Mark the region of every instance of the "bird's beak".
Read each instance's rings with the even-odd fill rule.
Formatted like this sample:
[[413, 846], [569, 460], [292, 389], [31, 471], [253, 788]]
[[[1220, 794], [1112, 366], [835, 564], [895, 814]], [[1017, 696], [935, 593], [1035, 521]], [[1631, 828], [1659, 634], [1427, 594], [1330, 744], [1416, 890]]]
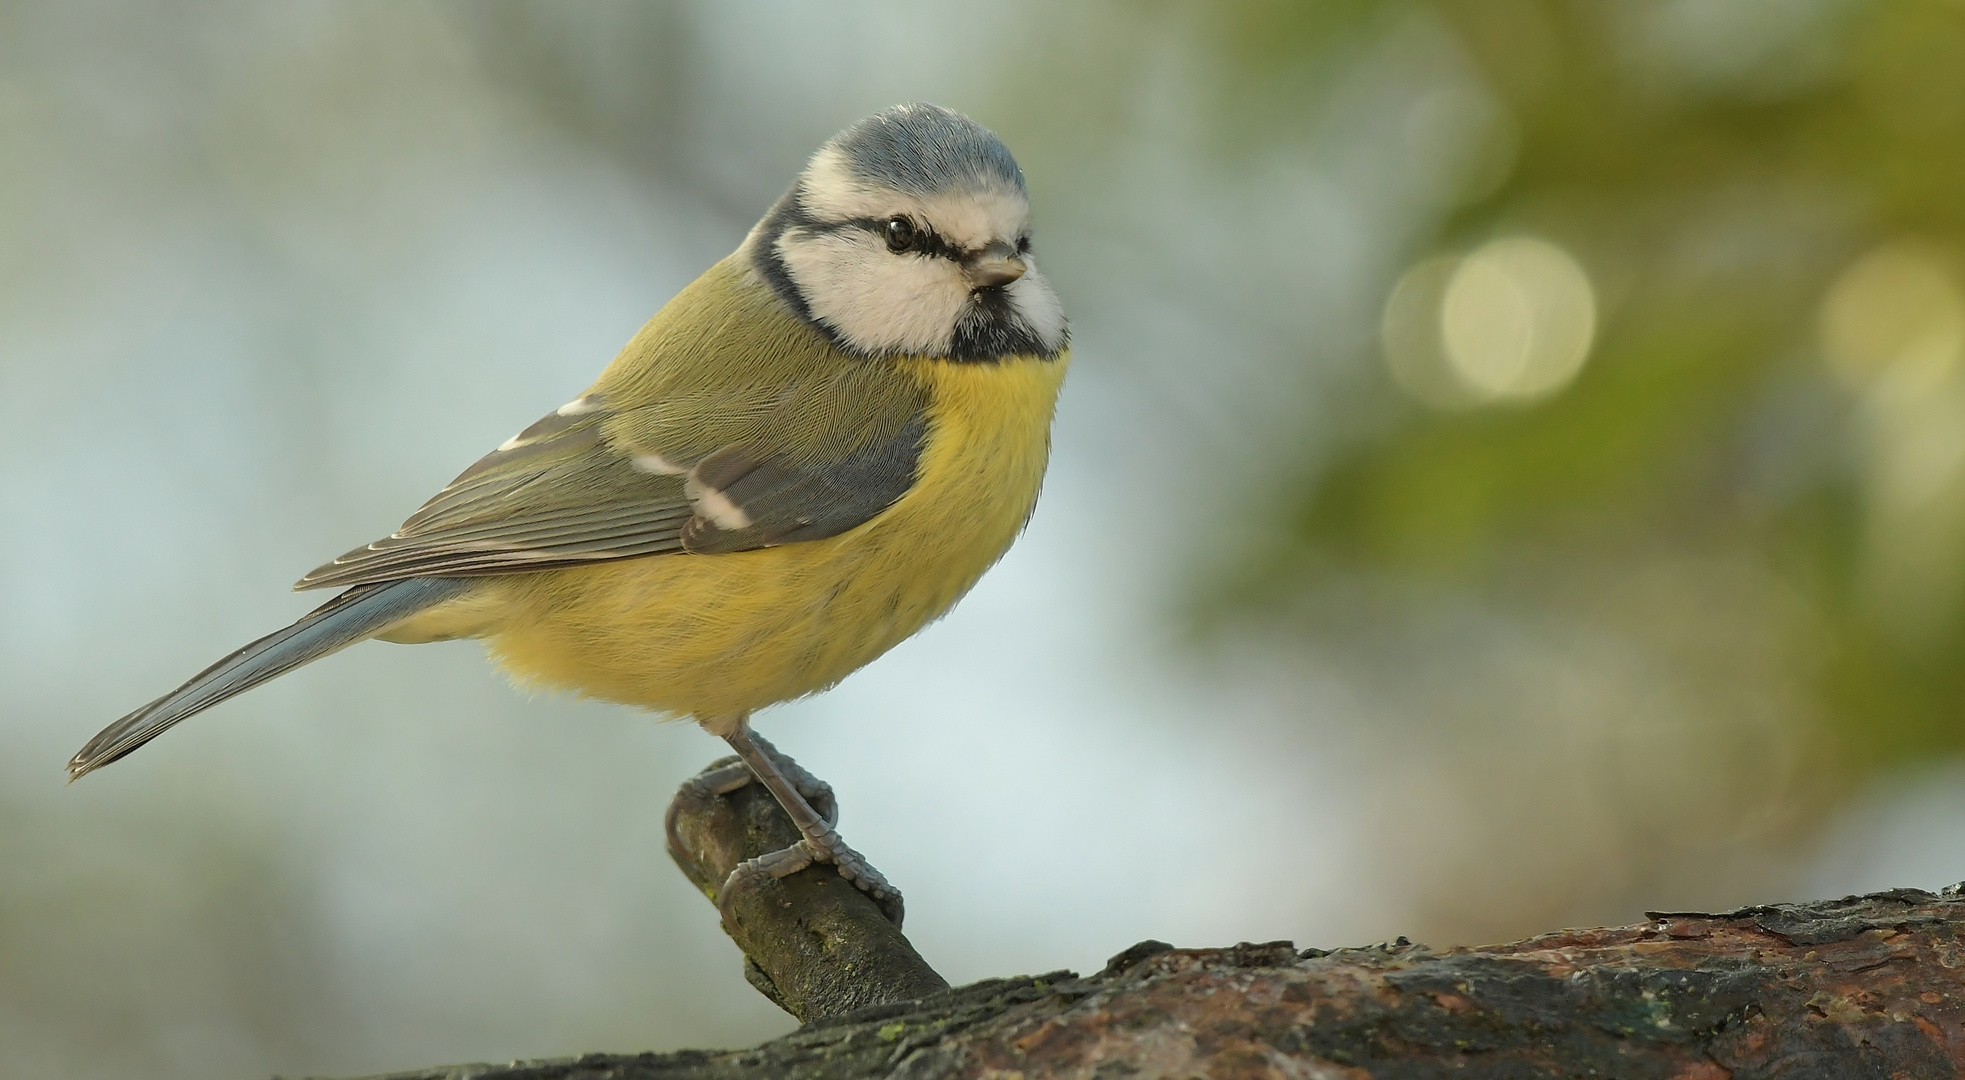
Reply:
[[1027, 266], [1010, 244], [999, 241], [989, 245], [980, 252], [964, 260], [964, 272], [975, 288], [1001, 287], [1017, 280], [1025, 274]]

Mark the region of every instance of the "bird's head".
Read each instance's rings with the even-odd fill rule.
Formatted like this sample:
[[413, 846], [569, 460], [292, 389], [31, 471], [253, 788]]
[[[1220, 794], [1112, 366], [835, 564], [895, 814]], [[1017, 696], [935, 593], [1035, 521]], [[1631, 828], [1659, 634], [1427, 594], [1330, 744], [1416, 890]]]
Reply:
[[843, 348], [864, 355], [924, 355], [974, 362], [1018, 354], [1053, 355], [1066, 344], [1067, 330], [1062, 308], [1032, 256], [1028, 201], [1021, 169], [999, 138], [967, 117], [936, 106], [916, 103], [891, 107], [848, 128], [821, 147], [788, 191], [751, 233], [744, 246], [754, 266], [796, 312]]

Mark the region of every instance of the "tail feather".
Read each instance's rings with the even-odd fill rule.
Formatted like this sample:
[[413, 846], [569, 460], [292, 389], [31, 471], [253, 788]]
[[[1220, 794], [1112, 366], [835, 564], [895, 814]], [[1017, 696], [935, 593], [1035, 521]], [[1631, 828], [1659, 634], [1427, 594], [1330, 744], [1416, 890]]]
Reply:
[[466, 578], [414, 578], [351, 588], [289, 626], [238, 649], [166, 695], [114, 722], [95, 736], [67, 763], [70, 781], [125, 756], [180, 721], [265, 682], [371, 636], [417, 612], [457, 596], [469, 584]]

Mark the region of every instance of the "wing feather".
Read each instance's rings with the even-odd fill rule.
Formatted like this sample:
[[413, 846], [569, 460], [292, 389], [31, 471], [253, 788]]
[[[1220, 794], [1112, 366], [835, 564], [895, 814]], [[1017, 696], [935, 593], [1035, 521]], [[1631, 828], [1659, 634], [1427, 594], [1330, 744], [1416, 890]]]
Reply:
[[[652, 409], [659, 422], [628, 416], [620, 439], [608, 438], [608, 424], [617, 414], [594, 392], [544, 418], [471, 466], [409, 517], [397, 532], [341, 556], [301, 578], [295, 589], [340, 587], [426, 576], [473, 576], [519, 572], [669, 552], [717, 553], [821, 539], [862, 524], [899, 499], [912, 484], [926, 432], [925, 402], [901, 398], [902, 407], [848, 412], [815, 406], [837, 385], [775, 390], [772, 408], [758, 408], [755, 386], [718, 411], [714, 397]], [[688, 451], [708, 429], [735, 440], [705, 453]], [[635, 459], [654, 453], [678, 471], [648, 472], [636, 467]]]

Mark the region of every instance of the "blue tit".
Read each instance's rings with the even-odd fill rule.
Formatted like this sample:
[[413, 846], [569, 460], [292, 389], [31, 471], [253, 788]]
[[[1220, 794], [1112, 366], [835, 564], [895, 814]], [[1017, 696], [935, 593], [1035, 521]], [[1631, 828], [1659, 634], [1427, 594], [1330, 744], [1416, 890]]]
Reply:
[[68, 763], [71, 780], [125, 756], [182, 719], [364, 638], [406, 643], [475, 637], [516, 681], [693, 719], [729, 744], [800, 826], [805, 840], [749, 869], [780, 876], [821, 860], [879, 897], [899, 899], [810, 806], [794, 782], [803, 774], [749, 730], [753, 711], [828, 688], [945, 613], [1007, 549], [1031, 514], [1048, 461], [1050, 425], [1069, 356], [1066, 316], [1033, 257], [1025, 177], [1003, 142], [966, 116], [929, 104], [904, 104], [870, 116], [826, 142], [738, 248], [675, 296], [636, 334], [591, 387], [479, 459], [387, 536], [312, 570], [295, 588], [343, 590], [297, 622], [237, 650], [176, 689], [105, 728]]

